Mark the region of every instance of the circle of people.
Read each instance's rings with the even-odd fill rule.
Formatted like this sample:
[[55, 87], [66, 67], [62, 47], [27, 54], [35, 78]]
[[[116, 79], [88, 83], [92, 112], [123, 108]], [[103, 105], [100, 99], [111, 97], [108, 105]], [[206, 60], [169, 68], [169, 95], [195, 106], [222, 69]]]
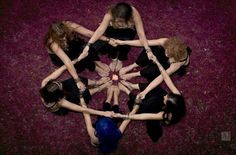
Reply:
[[[91, 141], [91, 144], [98, 147], [102, 154], [106, 154], [115, 150], [121, 137], [131, 120], [142, 120], [146, 122], [147, 132], [153, 142], [157, 142], [162, 134], [162, 126], [175, 124], [179, 122], [185, 114], [185, 106], [184, 99], [180, 92], [172, 81], [170, 77], [174, 72], [182, 76], [186, 71], [186, 69], [189, 64], [189, 56], [191, 51], [182, 40], [177, 37], [163, 38], [148, 40], [145, 35], [143, 25], [140, 14], [134, 6], [122, 2], [110, 7], [104, 17], [101, 23], [94, 32], [76, 23], [69, 21], [65, 21], [53, 22], [50, 26], [45, 38], [45, 45], [53, 64], [59, 68], [57, 69], [43, 80], [41, 84], [40, 94], [44, 106], [53, 112], [59, 115], [64, 115], [71, 111], [80, 112], [83, 114], [87, 131]], [[107, 88], [107, 95], [101, 110], [90, 109], [86, 106], [92, 98], [92, 95]], [[136, 60], [130, 65], [123, 67], [123, 61], [128, 60], [128, 56], [131, 46], [141, 47], [142, 50]], [[119, 95], [121, 91], [128, 95], [129, 99], [127, 104], [130, 111], [127, 113], [121, 113], [119, 106]], [[102, 78], [98, 80], [90, 79], [77, 75], [85, 70], [87, 69], [92, 72], [97, 72]], [[147, 82], [141, 83], [132, 83], [127, 80], [140, 76], [144, 77]], [[72, 77], [64, 81], [57, 80], [60, 76], [66, 69]], [[108, 55], [112, 62], [108, 65], [99, 60], [101, 55]], [[96, 122], [92, 123], [90, 115], [100, 115]], [[170, 92], [158, 86], [164, 81]], [[139, 66], [140, 71], [131, 72]], [[139, 90], [139, 93], [134, 94], [132, 90]], [[139, 39], [134, 41], [136, 33]], [[91, 38], [85, 42], [84, 37]]]

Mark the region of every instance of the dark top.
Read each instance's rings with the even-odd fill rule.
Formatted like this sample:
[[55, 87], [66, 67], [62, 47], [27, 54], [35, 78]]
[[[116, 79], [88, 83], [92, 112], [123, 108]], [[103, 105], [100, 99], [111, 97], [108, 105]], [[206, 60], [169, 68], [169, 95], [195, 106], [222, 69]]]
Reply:
[[[68, 42], [68, 49], [64, 51], [70, 59], [71, 60], [73, 60], [79, 57], [79, 56], [82, 52], [86, 44], [86, 42], [82, 39], [78, 37], [76, 37], [76, 38]], [[89, 55], [85, 58], [79, 62], [75, 64], [75, 69], [76, 67], [77, 72], [81, 72], [82, 71], [86, 68], [90, 70], [90, 71], [94, 71], [95, 69], [95, 64], [92, 62], [100, 60], [95, 49], [94, 48], [90, 48], [89, 53]], [[60, 58], [55, 54], [49, 53], [49, 55], [54, 65], [58, 66], [59, 67], [63, 65], [65, 65], [64, 64]]]
[[[166, 91], [159, 86], [158, 86], [152, 90], [147, 94], [146, 94], [145, 98], [142, 102], [139, 108], [138, 114], [139, 113], [157, 113], [161, 111], [163, 106], [164, 106], [164, 97], [167, 93]], [[129, 99], [128, 104], [130, 111], [132, 110], [133, 106], [135, 103], [136, 95], [135, 95], [132, 93], [129, 94]], [[139, 84], [140, 89], [141, 91], [145, 89], [148, 85], [147, 83], [145, 84]]]
[[[68, 101], [73, 103], [78, 104], [80, 103], [80, 91], [77, 86], [73, 78], [69, 78], [71, 79], [68, 79], [64, 81], [62, 81], [63, 88], [66, 101], [67, 99]], [[87, 88], [83, 93], [82, 95], [86, 103], [87, 103], [92, 99], [91, 95], [88, 90]], [[88, 79], [81, 77], [80, 76], [81, 81], [85, 84], [86, 87], [88, 84]]]
[[[150, 60], [148, 58], [145, 50], [143, 50], [138, 57], [136, 61], [136, 65], [137, 64], [141, 67], [146, 67], [140, 71], [141, 76], [145, 77], [148, 81], [152, 81], [153, 80], [158, 76], [160, 75], [160, 72], [157, 66]], [[156, 57], [157, 59], [163, 67], [164, 69], [168, 69], [170, 66], [169, 59], [165, 54], [165, 49], [161, 46], [152, 46], [151, 48], [153, 53]], [[182, 66], [176, 71], [177, 74], [181, 76], [185, 74], [186, 72], [186, 70], [189, 64], [188, 65]], [[188, 55], [190, 55], [191, 51], [191, 50], [188, 46], [187, 49]], [[188, 57], [184, 60], [181, 61], [185, 61]]]

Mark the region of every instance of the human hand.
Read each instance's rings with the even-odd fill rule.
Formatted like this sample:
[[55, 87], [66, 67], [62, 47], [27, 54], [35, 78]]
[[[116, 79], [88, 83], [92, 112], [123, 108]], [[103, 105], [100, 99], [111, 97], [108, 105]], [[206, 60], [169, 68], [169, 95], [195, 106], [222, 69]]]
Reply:
[[85, 47], [80, 55], [77, 59], [79, 61], [83, 59], [88, 56], [89, 46], [85, 46]]
[[110, 116], [112, 116], [112, 118], [124, 118], [122, 114], [118, 113], [114, 113]]
[[124, 45], [124, 41], [122, 40], [116, 39], [114, 40], [117, 45]]
[[136, 99], [137, 101], [142, 100], [145, 98], [146, 94], [144, 92], [140, 92], [136, 97]]
[[147, 56], [149, 60], [152, 60], [155, 56], [150, 49], [147, 53]]
[[115, 113], [112, 111], [105, 111], [103, 115], [103, 116], [107, 117], [112, 118]]
[[115, 40], [116, 39], [110, 38], [109, 42], [108, 42], [111, 46], [115, 47], [118, 46], [118, 45]]

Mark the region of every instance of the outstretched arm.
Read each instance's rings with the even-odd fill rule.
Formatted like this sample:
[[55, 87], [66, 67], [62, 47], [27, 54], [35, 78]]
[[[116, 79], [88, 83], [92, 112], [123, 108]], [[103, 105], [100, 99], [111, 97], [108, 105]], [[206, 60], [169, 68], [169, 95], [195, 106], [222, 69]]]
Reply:
[[[41, 87], [44, 87], [47, 83], [48, 81], [56, 79], [68, 68], [64, 65], [62, 66], [56, 70], [44, 79], [41, 84]], [[80, 60], [74, 60], [73, 59], [72, 64], [74, 64]]]
[[63, 98], [60, 102], [59, 100], [59, 106], [60, 106], [73, 111], [85, 113], [94, 115], [98, 115], [102, 116], [111, 117], [112, 112], [106, 111], [108, 112], [100, 111], [88, 108], [82, 105], [86, 105], [86, 104], [83, 98], [81, 98], [80, 101], [80, 103], [82, 106], [72, 103], [64, 99]]
[[[64, 22], [71, 30], [76, 32], [86, 37], [90, 38], [94, 35], [94, 31], [92, 31], [84, 27], [83, 26], [73, 22], [69, 21], [64, 21]], [[102, 36], [98, 39], [100, 40], [109, 42], [109, 38], [104, 36]]]
[[[120, 45], [127, 45], [141, 47], [143, 46], [141, 42], [139, 41], [141, 40], [115, 40], [116, 43]], [[161, 39], [157, 39], [147, 40], [149, 46], [154, 46], [163, 45], [164, 43], [168, 38], [159, 38]]]
[[[141, 93], [140, 92], [141, 96], [145, 97], [145, 95], [156, 87], [160, 84], [161, 84], [164, 79], [162, 75], [162, 74], [160, 75], [153, 80], [145, 89], [145, 91], [144, 89]], [[178, 70], [181, 66], [181, 64], [179, 63], [173, 63], [175, 64], [171, 64], [171, 65], [165, 72], [168, 76], [172, 74]]]
[[112, 17], [109, 13], [106, 13], [103, 19], [103, 20], [97, 29], [94, 33], [92, 37], [90, 38], [89, 43], [91, 44], [98, 40], [104, 33], [108, 26], [110, 21], [111, 21]]
[[144, 30], [143, 23], [141, 17], [139, 13], [136, 9], [137, 8], [132, 7], [133, 12], [133, 16], [134, 22], [137, 32], [137, 33], [139, 37], [139, 39], [142, 45], [146, 50], [149, 49], [150, 49], [148, 44], [146, 36]]
[[171, 91], [176, 94], [180, 94], [179, 90], [177, 89], [170, 77], [163, 67], [156, 58], [153, 58], [153, 62], [158, 66], [159, 70], [160, 71], [163, 78], [166, 84]]
[[[129, 119], [125, 120], [124, 120], [121, 124], [119, 128], [119, 129], [121, 132], [123, 134], [126, 128], [129, 124], [131, 120]], [[139, 107], [140, 106], [136, 105], [133, 107], [133, 109], [129, 114], [128, 116], [134, 114], [138, 111]]]
[[[79, 57], [79, 58], [83, 59], [83, 58], [87, 57], [90, 46], [92, 44], [100, 38], [104, 33], [109, 24], [109, 23], [112, 18], [110, 14], [108, 13], [106, 13], [104, 17], [102, 22], [93, 35], [88, 42], [88, 43], [83, 50], [83, 51]], [[108, 41], [109, 43], [109, 40]]]
[[68, 71], [74, 79], [78, 79], [78, 76], [75, 68], [74, 67], [74, 66], [71, 60], [70, 59], [65, 53], [56, 43], [52, 43], [51, 46], [51, 48], [56, 55], [60, 58], [68, 70]]
[[[87, 131], [90, 138], [91, 144], [95, 146], [97, 146], [99, 144], [99, 140], [98, 139], [95, 135], [94, 132], [95, 134], [95, 129], [93, 128], [91, 118], [89, 114], [87, 113], [83, 113], [83, 114], [85, 121]], [[82, 97], [80, 101], [82, 106], [82, 107], [87, 108], [86, 104], [85, 103], [83, 98]]]
[[129, 116], [124, 115], [120, 115], [121, 118], [124, 118], [130, 120], [162, 120], [163, 118], [163, 112], [158, 112], [160, 113], [149, 113], [135, 114], [127, 115]]

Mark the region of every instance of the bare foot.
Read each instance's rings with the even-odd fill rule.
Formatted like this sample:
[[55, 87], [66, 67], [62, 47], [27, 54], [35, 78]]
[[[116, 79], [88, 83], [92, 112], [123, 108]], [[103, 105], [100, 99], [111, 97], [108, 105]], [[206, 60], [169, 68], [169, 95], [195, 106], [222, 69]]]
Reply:
[[117, 63], [117, 59], [112, 59], [112, 61], [109, 66], [111, 71], [114, 72], [116, 68]]
[[120, 70], [121, 69], [123, 65], [122, 61], [118, 60], [116, 66], [115, 70], [116, 72]]
[[118, 83], [118, 86], [120, 90], [124, 92], [128, 95], [130, 92], [130, 90], [122, 84], [120, 83]]

